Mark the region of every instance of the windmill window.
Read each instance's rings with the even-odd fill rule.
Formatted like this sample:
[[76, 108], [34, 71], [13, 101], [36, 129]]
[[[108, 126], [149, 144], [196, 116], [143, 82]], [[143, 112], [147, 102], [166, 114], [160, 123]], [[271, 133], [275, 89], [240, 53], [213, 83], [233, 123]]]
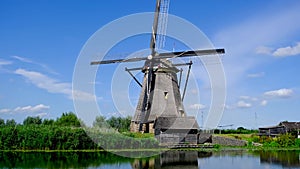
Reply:
[[164, 98], [167, 99], [168, 97], [168, 92], [164, 92]]
[[181, 117], [185, 117], [185, 115], [184, 110], [179, 110]]

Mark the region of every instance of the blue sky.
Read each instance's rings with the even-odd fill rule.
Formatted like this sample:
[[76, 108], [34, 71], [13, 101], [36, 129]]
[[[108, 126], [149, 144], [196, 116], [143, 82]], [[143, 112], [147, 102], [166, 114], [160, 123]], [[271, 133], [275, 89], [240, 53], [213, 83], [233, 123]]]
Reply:
[[[224, 113], [220, 125], [234, 124], [234, 127], [242, 126], [250, 128], [267, 125], [274, 125], [283, 120], [300, 121], [299, 111], [300, 107], [300, 79], [298, 75], [300, 62], [300, 4], [299, 0], [239, 1], [234, 0], [220, 1], [213, 0], [207, 1], [192, 0], [188, 2], [180, 0], [170, 2], [169, 13], [186, 19], [201, 29], [216, 47], [222, 47], [226, 48], [226, 53], [222, 58], [227, 84], [227, 95]], [[5, 0], [0, 2], [0, 82], [0, 118], [7, 119], [15, 118], [19, 123], [28, 116], [34, 116], [38, 115], [44, 118], [58, 118], [63, 112], [74, 111], [72, 97], [72, 77], [77, 58], [82, 48], [91, 35], [107, 23], [124, 16], [136, 13], [154, 11], [155, 2], [135, 0], [127, 1], [85, 1], [81, 0], [71, 1], [62, 1], [56, 0], [46, 1], [23, 1]], [[99, 105], [103, 107], [104, 114], [119, 114], [111, 101], [109, 84], [105, 83], [109, 75], [103, 79], [98, 76], [95, 85]], [[112, 51], [110, 55], [124, 55], [149, 46], [150, 36], [146, 35], [132, 38], [123, 42]], [[203, 111], [205, 117], [209, 111], [210, 97], [206, 96], [210, 86], [204, 78], [200, 78], [201, 102], [185, 106], [187, 112]], [[133, 91], [137, 87], [131, 84], [131, 97], [136, 99], [132, 101], [134, 107], [138, 93]], [[108, 67], [107, 71], [114, 71], [114, 66]], [[167, 39], [166, 43], [173, 44], [172, 39]], [[126, 115], [131, 113], [124, 110]], [[193, 88], [189, 87], [192, 94]], [[202, 120], [198, 118], [199, 124]], [[177, 44], [177, 49], [181, 45]], [[124, 71], [124, 76], [128, 76]]]

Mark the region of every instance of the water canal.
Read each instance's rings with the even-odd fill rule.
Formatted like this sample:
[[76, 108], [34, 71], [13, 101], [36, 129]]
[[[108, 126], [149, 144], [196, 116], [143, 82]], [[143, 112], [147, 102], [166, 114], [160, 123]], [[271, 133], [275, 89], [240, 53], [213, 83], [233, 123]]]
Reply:
[[300, 151], [257, 151], [235, 150], [228, 151], [211, 152], [185, 151], [168, 151], [152, 157], [146, 158], [130, 158], [119, 156], [106, 152], [84, 152], [38, 153], [28, 152], [24, 153], [16, 152], [0, 152], [0, 168], [75, 168], [98, 169], [117, 169], [121, 168], [126, 169], [142, 169], [146, 168], [165, 169], [195, 169], [199, 168], [204, 169], [230, 169], [234, 168], [253, 169], [272, 169], [295, 168], [300, 168]]

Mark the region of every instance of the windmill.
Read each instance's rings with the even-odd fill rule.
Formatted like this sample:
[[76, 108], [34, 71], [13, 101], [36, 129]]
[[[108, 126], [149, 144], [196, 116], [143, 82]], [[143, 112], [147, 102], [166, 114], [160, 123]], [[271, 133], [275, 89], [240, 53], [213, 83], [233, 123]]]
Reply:
[[[91, 62], [91, 65], [135, 62], [144, 61], [144, 65], [139, 68], [127, 68], [125, 69], [142, 88], [140, 94], [136, 110], [131, 122], [131, 132], [139, 132], [154, 133], [155, 121], [159, 118], [166, 120], [173, 121], [170, 119], [183, 118], [184, 123], [188, 123], [188, 118], [183, 106], [182, 101], [185, 93], [186, 85], [182, 97], [180, 93], [177, 73], [182, 71], [177, 67], [187, 65], [191, 69], [192, 62], [181, 64], [174, 64], [169, 60], [172, 58], [177, 58], [198, 56], [218, 54], [226, 53], [224, 49], [214, 49], [196, 50], [160, 53], [157, 50], [159, 42], [164, 41], [164, 38], [159, 31], [165, 32], [166, 27], [163, 25], [167, 23], [166, 19], [167, 15], [166, 13], [168, 6], [169, 0], [157, 0], [152, 29], [152, 34], [150, 42], [150, 55], [146, 57], [140, 57], [121, 59], [95, 61]], [[144, 74], [143, 82], [141, 83], [137, 80], [131, 72], [132, 71], [141, 70]]]

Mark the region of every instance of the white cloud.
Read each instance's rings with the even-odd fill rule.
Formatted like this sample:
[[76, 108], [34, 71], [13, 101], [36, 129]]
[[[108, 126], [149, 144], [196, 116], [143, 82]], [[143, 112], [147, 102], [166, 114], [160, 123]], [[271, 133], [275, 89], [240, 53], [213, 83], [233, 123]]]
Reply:
[[229, 110], [235, 108], [226, 104], [224, 104], [221, 106], [225, 109]]
[[195, 110], [201, 110], [206, 108], [206, 106], [202, 104], [193, 104], [189, 106], [190, 109]]
[[33, 107], [31, 107], [30, 111], [34, 112], [38, 112], [42, 110], [46, 110], [50, 108], [50, 106], [42, 105], [44, 104], [40, 104], [38, 105], [37, 105]]
[[254, 68], [258, 65], [270, 61], [265, 57], [257, 57], [254, 52], [263, 53], [270, 53], [271, 48], [264, 47], [261, 45], [268, 44], [275, 44], [281, 40], [299, 33], [300, 27], [300, 22], [295, 22], [295, 20], [300, 20], [300, 16], [299, 14], [300, 6], [284, 6], [276, 12], [274, 10], [264, 11], [258, 12], [252, 16], [248, 18], [246, 18], [241, 22], [226, 29], [226, 28], [219, 32], [215, 37], [213, 41], [218, 46], [224, 46], [226, 49], [226, 59], [224, 57], [224, 65], [226, 73], [227, 85], [229, 87], [233, 86], [240, 81], [248, 70], [252, 70]]
[[29, 59], [23, 57], [17, 56], [10, 56], [13, 58], [18, 60], [22, 62], [28, 63], [32, 63], [34, 62]]
[[8, 113], [12, 110], [9, 109], [0, 109], [0, 113]]
[[265, 96], [273, 98], [287, 98], [292, 96], [293, 92], [293, 90], [292, 89], [288, 89], [284, 88], [282, 89], [270, 91], [265, 92], [264, 95]]
[[277, 57], [283, 57], [299, 55], [300, 53], [300, 42], [298, 42], [295, 46], [291, 46], [283, 47], [277, 49], [273, 49], [268, 47], [261, 46], [256, 49], [256, 53], [260, 54], [264, 54], [271, 55]]
[[13, 58], [24, 63], [28, 63], [40, 66], [41, 67], [46, 71], [52, 74], [59, 74], [53, 70], [46, 65], [41, 63], [36, 62], [24, 57], [18, 56], [10, 56]]
[[39, 72], [24, 70], [26, 69], [17, 69], [14, 73], [24, 77], [31, 83], [39, 88], [43, 89], [49, 92], [50, 93], [55, 93], [62, 94], [66, 95], [69, 99], [75, 99], [83, 101], [91, 101], [95, 99], [94, 95], [90, 93], [81, 91], [72, 91], [72, 87], [70, 83], [66, 83], [60, 82], [57, 80], [49, 77]]
[[298, 42], [295, 46], [291, 46], [280, 48], [279, 48], [273, 52], [273, 56], [282, 57], [290, 56], [299, 55], [300, 53], [300, 42]]
[[[92, 94], [87, 92], [77, 91], [74, 90], [73, 93], [72, 97], [70, 97], [70, 99], [75, 98], [73, 99], [84, 101], [92, 101], [96, 99], [95, 95]], [[97, 97], [97, 99], [102, 99], [102, 97]]]
[[260, 46], [256, 48], [256, 53], [259, 54], [264, 54], [271, 55], [273, 50], [272, 48], [263, 46]]
[[24, 112], [32, 112], [34, 113], [42, 111], [47, 110], [51, 107], [50, 106], [42, 105], [44, 104], [40, 104], [35, 106], [30, 106], [18, 107], [13, 110], [13, 112], [19, 112], [17, 113]]
[[42, 104], [37, 104], [39, 105], [32, 106], [30, 105], [21, 107], [17, 107], [13, 109], [9, 109], [5, 108], [6, 109], [0, 109], [0, 113], [10, 113], [14, 114], [19, 113], [36, 113], [41, 114], [41, 113], [45, 114], [47, 112], [44, 112], [50, 109], [50, 106], [49, 106]]
[[258, 101], [258, 98], [254, 97], [252, 97], [251, 100], [254, 101]]
[[247, 100], [256, 101], [259, 99], [255, 97], [245, 96], [240, 96], [239, 98], [243, 100]]
[[240, 99], [248, 100], [252, 97], [249, 96], [240, 96]]
[[13, 63], [10, 61], [0, 59], [0, 66], [9, 65]]
[[262, 100], [260, 104], [262, 106], [266, 106], [268, 102], [267, 100]]
[[242, 100], [238, 102], [237, 105], [238, 108], [249, 108], [253, 106], [251, 105], [253, 104], [249, 103], [246, 102]]
[[43, 74], [38, 72], [32, 71], [28, 71], [24, 69], [17, 69], [15, 72], [16, 74], [21, 75], [31, 82], [33, 84], [42, 89], [44, 89], [51, 93], [60, 93], [65, 94], [70, 96], [72, 94], [71, 89], [71, 84], [67, 83], [62, 83]]
[[41, 118], [47, 116], [49, 114], [47, 113], [40, 113], [35, 116], [37, 116]]
[[265, 74], [265, 72], [260, 72], [258, 73], [248, 74], [247, 77], [252, 78], [256, 78], [263, 77]]

